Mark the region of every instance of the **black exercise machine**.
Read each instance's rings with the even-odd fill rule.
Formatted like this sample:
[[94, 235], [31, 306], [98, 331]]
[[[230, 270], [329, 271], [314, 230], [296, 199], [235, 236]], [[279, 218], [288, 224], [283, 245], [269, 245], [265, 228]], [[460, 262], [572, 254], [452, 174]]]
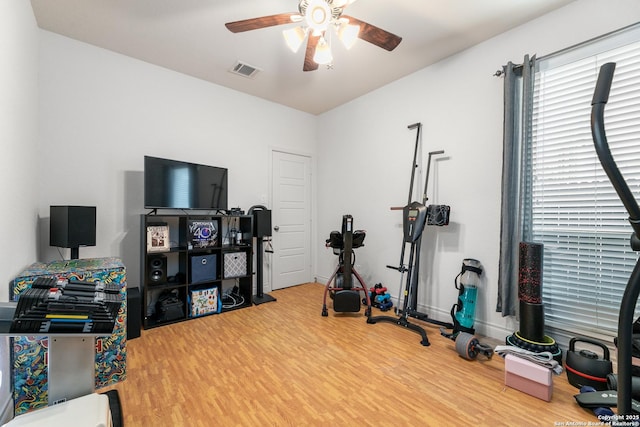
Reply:
[[[326, 246], [333, 249], [334, 254], [338, 255], [338, 266], [325, 285], [322, 310], [322, 317], [328, 316], [327, 303], [327, 294], [333, 299], [333, 310], [338, 313], [358, 313], [361, 308], [361, 299], [360, 292], [364, 292], [366, 306], [365, 315], [369, 318], [371, 310], [371, 301], [365, 282], [354, 267], [355, 261], [355, 254], [352, 250], [363, 246], [366, 233], [361, 230], [353, 231], [353, 217], [349, 215], [343, 215], [342, 232], [334, 231], [330, 232], [330, 238], [326, 240]], [[354, 286], [353, 275], [357, 280], [360, 286]]]
[[[605, 392], [591, 393], [582, 393], [575, 397], [582, 406], [590, 404], [598, 407], [617, 406], [618, 416], [625, 416], [640, 412], [640, 404], [632, 398], [632, 363], [634, 310], [640, 293], [640, 258], [630, 277], [625, 289], [621, 303], [618, 325], [617, 345], [618, 349], [618, 365], [617, 392], [609, 391], [605, 397]], [[633, 251], [640, 251], [640, 207], [619, 170], [610, 151], [606, 136], [604, 124], [604, 110], [608, 100], [616, 63], [606, 63], [601, 67], [596, 85], [592, 102], [591, 121], [592, 136], [597, 154], [604, 170], [629, 214], [629, 219], [633, 232], [630, 239], [630, 245]], [[631, 418], [621, 418], [620, 421], [627, 421]], [[599, 399], [592, 401], [593, 396]]]
[[[421, 345], [430, 346], [426, 331], [420, 326], [409, 322], [408, 317], [413, 317], [423, 321], [439, 325], [448, 328], [453, 328], [452, 324], [435, 320], [417, 310], [417, 296], [420, 262], [420, 251], [422, 239], [422, 234], [426, 225], [447, 225], [449, 221], [449, 206], [424, 205], [428, 199], [426, 194], [432, 155], [444, 154], [443, 150], [429, 152], [422, 202], [412, 201], [415, 172], [417, 165], [417, 156], [422, 123], [416, 123], [408, 126], [410, 130], [417, 129], [416, 141], [412, 166], [412, 171], [407, 205], [402, 208], [403, 216], [403, 240], [399, 267], [387, 265], [387, 267], [399, 271], [402, 275], [407, 274], [405, 287], [403, 293], [404, 297], [402, 306], [398, 305], [396, 312], [400, 317], [384, 316], [369, 317], [366, 323], [390, 322], [418, 333], [422, 336]], [[404, 264], [406, 244], [410, 245], [408, 266]], [[399, 295], [398, 300], [399, 305], [402, 295]]]

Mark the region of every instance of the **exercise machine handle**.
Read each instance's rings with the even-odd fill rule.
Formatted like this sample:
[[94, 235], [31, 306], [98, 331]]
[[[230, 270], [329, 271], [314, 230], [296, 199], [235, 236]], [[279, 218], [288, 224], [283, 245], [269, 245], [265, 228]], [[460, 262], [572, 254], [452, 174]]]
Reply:
[[[604, 124], [604, 109], [607, 102], [615, 68], [615, 63], [606, 63], [601, 67], [592, 101], [591, 128], [595, 148], [603, 168], [629, 214], [629, 220], [634, 232], [631, 238], [631, 249], [640, 251], [640, 209], [634, 197], [619, 170], [611, 154], [606, 136]], [[617, 402], [618, 414], [626, 415], [632, 413], [632, 348], [633, 320], [636, 304], [640, 295], [640, 259], [634, 269], [625, 288], [620, 306], [618, 325], [618, 376], [619, 380]]]
[[618, 195], [625, 207], [629, 215], [629, 220], [633, 229], [636, 240], [640, 234], [640, 209], [633, 195], [621, 174], [610, 151], [606, 136], [604, 124], [604, 111], [609, 95], [616, 63], [606, 63], [601, 67], [596, 86], [592, 102], [591, 123], [592, 136], [594, 141], [595, 148], [603, 168], [608, 176]]
[[392, 269], [404, 274], [408, 270], [407, 266], [403, 265], [398, 266], [386, 265], [387, 268]]
[[610, 90], [616, 65], [615, 63], [607, 63], [601, 66], [592, 101], [592, 105], [599, 104], [607, 104]]

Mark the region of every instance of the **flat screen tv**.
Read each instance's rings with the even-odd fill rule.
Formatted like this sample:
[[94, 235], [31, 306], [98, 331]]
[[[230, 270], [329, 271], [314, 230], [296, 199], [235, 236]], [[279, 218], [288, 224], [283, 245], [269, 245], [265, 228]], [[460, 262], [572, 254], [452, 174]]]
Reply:
[[228, 202], [228, 170], [223, 168], [154, 157], [144, 156], [144, 204], [145, 208], [153, 209], [162, 208], [179, 209], [226, 210]]

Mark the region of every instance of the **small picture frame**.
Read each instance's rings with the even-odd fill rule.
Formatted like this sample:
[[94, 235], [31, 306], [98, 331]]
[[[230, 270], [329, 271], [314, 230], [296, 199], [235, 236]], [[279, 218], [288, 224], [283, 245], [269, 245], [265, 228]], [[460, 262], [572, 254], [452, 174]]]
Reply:
[[217, 246], [218, 238], [218, 230], [217, 221], [211, 220], [190, 220], [188, 223], [188, 237], [189, 245], [193, 248], [209, 248]]
[[167, 251], [170, 249], [169, 242], [169, 226], [165, 223], [161, 223], [157, 224], [149, 224], [147, 227], [147, 252], [158, 252]]

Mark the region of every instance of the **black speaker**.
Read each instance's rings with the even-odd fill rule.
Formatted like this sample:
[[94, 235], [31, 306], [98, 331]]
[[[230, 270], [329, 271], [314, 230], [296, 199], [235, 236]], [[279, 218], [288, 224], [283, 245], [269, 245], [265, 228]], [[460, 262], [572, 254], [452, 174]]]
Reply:
[[76, 249], [81, 246], [96, 246], [96, 207], [88, 206], [50, 206], [50, 246]]
[[127, 287], [127, 316], [126, 320], [127, 324], [127, 339], [139, 338], [141, 334], [142, 306], [140, 292], [138, 287]]
[[167, 281], [167, 259], [165, 255], [154, 255], [148, 257], [148, 281], [152, 283], [161, 283]]
[[271, 210], [253, 210], [253, 226], [254, 230], [253, 237], [266, 237], [272, 235], [271, 228]]

